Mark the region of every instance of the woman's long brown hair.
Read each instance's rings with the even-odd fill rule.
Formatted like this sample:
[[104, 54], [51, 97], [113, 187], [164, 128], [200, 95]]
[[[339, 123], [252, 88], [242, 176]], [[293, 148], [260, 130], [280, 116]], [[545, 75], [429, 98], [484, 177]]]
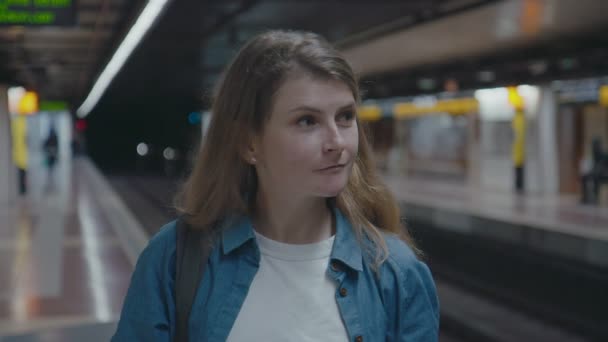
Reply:
[[[261, 133], [271, 110], [273, 95], [290, 72], [307, 72], [316, 77], [342, 81], [350, 88], [356, 101], [360, 100], [358, 81], [349, 64], [326, 40], [314, 33], [287, 31], [269, 31], [253, 38], [242, 48], [226, 70], [218, 86], [211, 108], [212, 116], [208, 130], [194, 164], [193, 169], [176, 200], [176, 207], [192, 226], [207, 229], [229, 215], [237, 213], [251, 215], [252, 205], [249, 200], [255, 197], [257, 182], [254, 168], [243, 159], [243, 151], [252, 137]], [[388, 256], [388, 250], [382, 232], [390, 232], [398, 235], [418, 254], [419, 252], [407, 231], [401, 224], [399, 207], [394, 197], [377, 176], [368, 141], [362, 125], [358, 121], [359, 145], [358, 152], [347, 187], [335, 199], [335, 204], [350, 221], [360, 242], [367, 240], [372, 243], [360, 243], [372, 261], [371, 266], [376, 269]]]

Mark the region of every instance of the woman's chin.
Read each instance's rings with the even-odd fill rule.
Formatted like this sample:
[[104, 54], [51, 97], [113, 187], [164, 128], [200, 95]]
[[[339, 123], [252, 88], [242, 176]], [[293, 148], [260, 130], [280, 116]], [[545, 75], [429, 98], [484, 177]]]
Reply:
[[343, 184], [327, 185], [321, 188], [318, 192], [321, 197], [335, 197], [341, 193], [345, 188], [346, 186], [346, 182]]

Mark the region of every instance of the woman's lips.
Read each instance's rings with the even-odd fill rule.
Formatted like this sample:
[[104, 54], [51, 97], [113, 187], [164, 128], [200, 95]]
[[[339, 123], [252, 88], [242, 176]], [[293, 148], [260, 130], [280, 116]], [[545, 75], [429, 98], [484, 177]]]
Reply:
[[320, 172], [329, 172], [342, 170], [344, 168], [345, 164], [337, 164], [335, 165], [334, 165], [317, 170]]

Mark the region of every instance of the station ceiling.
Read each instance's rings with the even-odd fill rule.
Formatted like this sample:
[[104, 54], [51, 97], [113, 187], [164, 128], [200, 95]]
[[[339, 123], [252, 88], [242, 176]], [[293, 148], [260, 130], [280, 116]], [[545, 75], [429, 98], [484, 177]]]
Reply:
[[[427, 22], [493, 2], [487, 0], [270, 0], [170, 0], [166, 10], [132, 55], [102, 100], [122, 101], [143, 95], [151, 99], [160, 95], [183, 98], [195, 102], [210, 89], [224, 66], [243, 42], [256, 33], [272, 28], [284, 28], [315, 31], [343, 47], [355, 45], [383, 32], [374, 30], [399, 23], [411, 25]], [[65, 27], [0, 26], [0, 79], [2, 83], [18, 84], [39, 92], [41, 99], [68, 101], [74, 108], [80, 105], [105, 65], [145, 5], [145, 0], [80, 0], [76, 2], [76, 26]]]
[[[544, 68], [546, 78], [570, 74], [585, 75], [608, 70], [608, 38], [604, 33], [608, 28], [607, 1], [587, 0], [575, 1], [567, 0], [542, 1], [518, 0], [306, 0], [170, 0], [167, 9], [153, 28], [136, 49], [101, 100], [101, 105], [138, 101], [148, 103], [169, 98], [193, 107], [205, 107], [205, 100], [226, 63], [246, 40], [258, 32], [275, 28], [308, 30], [320, 33], [339, 46], [362, 74], [370, 96], [383, 97], [440, 89], [444, 78], [457, 79], [462, 87], [480, 86], [478, 72], [486, 70], [494, 72], [494, 82], [485, 82], [490, 85], [543, 76], [535, 70]], [[0, 82], [21, 85], [39, 92], [41, 99], [67, 101], [74, 109], [80, 105], [111, 56], [147, 2], [143, 0], [78, 0], [76, 4], [76, 24], [68, 27], [0, 26]], [[538, 34], [530, 36], [523, 33], [511, 40], [500, 39], [497, 29], [508, 30], [510, 16], [522, 22], [514, 24], [528, 25], [527, 30], [534, 29], [533, 17], [538, 16]], [[419, 89], [420, 79], [434, 79], [437, 89]], [[578, 68], [563, 71], [564, 60], [577, 64]]]
[[78, 0], [76, 3], [75, 24], [66, 26], [9, 26], [5, 24], [0, 27], [0, 83], [7, 83], [11, 85], [20, 85], [38, 92], [42, 99], [70, 101], [74, 103], [86, 95], [92, 80], [104, 65], [130, 26], [143, 3], [141, 0]]

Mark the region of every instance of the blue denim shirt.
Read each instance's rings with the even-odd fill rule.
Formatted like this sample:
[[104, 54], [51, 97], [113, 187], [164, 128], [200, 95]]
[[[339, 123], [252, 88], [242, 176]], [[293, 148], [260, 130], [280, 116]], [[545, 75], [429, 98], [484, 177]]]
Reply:
[[[349, 221], [335, 208], [336, 222], [336, 235], [327, 271], [338, 285], [335, 297], [344, 323], [351, 341], [438, 341], [439, 306], [434, 283], [429, 270], [425, 264], [418, 260], [410, 248], [395, 236], [385, 235], [390, 255], [376, 274], [369, 266]], [[189, 341], [225, 341], [235, 321], [259, 266], [260, 255], [250, 221], [246, 216], [226, 221], [216, 246], [212, 251], [192, 308], [189, 324]], [[117, 342], [128, 341], [170, 341], [174, 331], [175, 304], [174, 293], [176, 234], [175, 221], [166, 225], [152, 239], [139, 257], [124, 304], [117, 330], [111, 341]]]

